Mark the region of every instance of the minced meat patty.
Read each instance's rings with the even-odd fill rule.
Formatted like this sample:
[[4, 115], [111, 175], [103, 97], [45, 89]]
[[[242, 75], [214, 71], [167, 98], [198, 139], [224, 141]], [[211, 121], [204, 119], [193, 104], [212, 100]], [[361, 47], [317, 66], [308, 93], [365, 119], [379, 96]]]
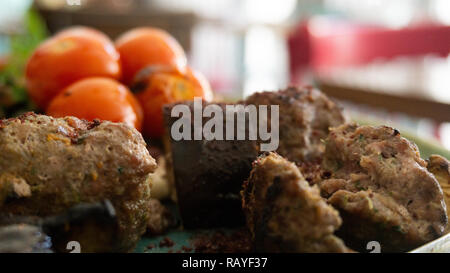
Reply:
[[[427, 161], [427, 168], [435, 177], [439, 183], [443, 191], [444, 195], [445, 202], [447, 207], [447, 215], [450, 219], [450, 162], [445, 158], [439, 155], [431, 155]], [[449, 225], [447, 225], [446, 234], [450, 231]]]
[[334, 235], [334, 231], [338, 229], [342, 221], [337, 211], [333, 208], [321, 197], [317, 186], [310, 187], [295, 164], [274, 153], [261, 156], [255, 161], [249, 178], [244, 184], [242, 195], [243, 208], [247, 221], [247, 225], [252, 235], [255, 250], [261, 252], [349, 252], [343, 241]]
[[148, 217], [149, 185], [147, 177], [156, 167], [155, 161], [149, 154], [141, 134], [133, 128], [123, 124], [104, 121], [87, 122], [73, 117], [56, 118], [30, 113], [16, 118], [0, 121], [0, 212], [21, 215], [32, 215], [45, 216], [59, 213], [81, 202], [93, 202], [108, 199], [112, 202], [117, 213], [119, 224], [119, 248], [110, 250], [105, 245], [105, 251], [130, 251], [145, 231]]
[[[325, 149], [323, 141], [327, 136], [329, 132], [329, 128], [338, 126], [345, 123], [347, 119], [343, 112], [342, 108], [332, 101], [324, 94], [318, 90], [310, 87], [291, 87], [277, 92], [264, 92], [256, 93], [248, 97], [244, 102], [245, 104], [260, 105], [279, 105], [279, 146], [276, 152], [291, 161], [298, 163], [319, 159], [322, 155]], [[267, 120], [270, 120], [270, 111], [268, 111], [269, 116]], [[270, 122], [267, 127], [270, 128]]]
[[378, 241], [381, 245], [381, 251], [406, 251], [430, 241], [442, 235], [447, 224], [446, 206], [444, 200], [443, 193], [435, 177], [426, 169], [427, 165], [425, 161], [420, 158], [419, 152], [416, 146], [401, 136], [397, 130], [384, 126], [376, 127], [347, 124], [331, 130], [326, 142], [326, 150], [322, 164], [325, 180], [319, 183], [323, 195], [328, 198], [328, 202], [340, 211], [343, 221], [343, 225], [338, 233], [352, 248], [364, 249], [368, 241]]

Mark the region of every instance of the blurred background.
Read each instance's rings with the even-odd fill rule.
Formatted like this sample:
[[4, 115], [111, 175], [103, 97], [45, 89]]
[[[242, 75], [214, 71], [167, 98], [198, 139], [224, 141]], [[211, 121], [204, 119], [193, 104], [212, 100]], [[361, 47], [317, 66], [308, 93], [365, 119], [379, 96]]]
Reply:
[[49, 35], [68, 26], [83, 25], [98, 28], [114, 38], [128, 29], [138, 26], [153, 26], [165, 29], [177, 38], [187, 52], [190, 64], [205, 74], [216, 94], [227, 99], [237, 99], [258, 91], [273, 90], [292, 84], [314, 85], [341, 102], [357, 120], [377, 120], [436, 142], [450, 150], [450, 0], [444, 0], [186, 0], [15, 0], [11, 1], [0, 1], [0, 116], [13, 115], [27, 108], [29, 104], [23, 86], [23, 66], [34, 47]]

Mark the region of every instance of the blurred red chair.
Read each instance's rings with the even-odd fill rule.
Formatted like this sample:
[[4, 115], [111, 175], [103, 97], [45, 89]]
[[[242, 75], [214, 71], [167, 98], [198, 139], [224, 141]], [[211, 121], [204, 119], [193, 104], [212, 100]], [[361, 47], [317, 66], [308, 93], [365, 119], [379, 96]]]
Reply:
[[290, 56], [290, 67], [291, 81], [295, 83], [299, 81], [305, 68], [312, 68], [316, 73], [330, 68], [360, 65], [372, 62], [376, 59], [388, 59], [400, 56], [417, 56], [429, 54], [434, 54], [444, 57], [450, 53], [450, 26], [436, 25], [425, 25], [415, 26], [399, 29], [394, 29], [378, 26], [359, 24], [347, 21], [320, 18], [304, 22], [295, 27], [288, 37], [288, 48]]

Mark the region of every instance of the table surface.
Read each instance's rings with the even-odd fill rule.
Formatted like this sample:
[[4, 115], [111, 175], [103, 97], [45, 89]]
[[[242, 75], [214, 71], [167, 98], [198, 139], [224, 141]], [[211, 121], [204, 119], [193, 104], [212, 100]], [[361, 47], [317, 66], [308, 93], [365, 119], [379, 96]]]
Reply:
[[328, 95], [335, 98], [354, 102], [384, 109], [395, 112], [402, 112], [413, 116], [433, 119], [438, 122], [450, 122], [450, 104], [433, 99], [426, 96], [425, 95], [421, 96], [417, 93], [402, 93], [382, 91], [372, 90], [354, 87], [348, 87], [327, 82], [319, 81], [318, 85], [321, 90]]

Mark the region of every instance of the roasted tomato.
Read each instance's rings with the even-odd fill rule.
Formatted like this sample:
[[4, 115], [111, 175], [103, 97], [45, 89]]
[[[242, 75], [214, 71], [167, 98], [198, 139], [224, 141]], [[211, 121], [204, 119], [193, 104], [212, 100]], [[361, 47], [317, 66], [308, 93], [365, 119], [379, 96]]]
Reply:
[[175, 68], [164, 66], [150, 66], [139, 72], [136, 78], [132, 89], [135, 93], [144, 110], [144, 121], [143, 132], [145, 136], [158, 138], [164, 134], [163, 123], [162, 108], [164, 104], [187, 100], [191, 100], [195, 97], [200, 97], [208, 101], [212, 100], [212, 93], [209, 84], [204, 76], [188, 67], [184, 74]]
[[109, 77], [115, 79], [119, 79], [121, 74], [119, 55], [114, 46], [107, 36], [98, 31], [84, 27], [75, 27], [61, 32], [45, 41], [35, 50], [28, 62], [26, 69], [26, 83], [29, 94], [38, 107], [44, 110], [52, 98], [53, 98], [66, 87], [72, 83], [83, 78], [90, 77]]
[[96, 77], [79, 80], [68, 87], [51, 101], [47, 110], [47, 114], [54, 117], [74, 116], [82, 119], [91, 120], [98, 119], [103, 120], [107, 120], [115, 122], [123, 122], [140, 130], [142, 125], [143, 113], [141, 106], [134, 96], [127, 87], [113, 79]]
[[184, 50], [181, 46], [171, 35], [164, 31], [159, 29], [151, 28], [145, 27], [147, 28], [136, 28], [125, 33], [118, 38], [115, 43], [117, 51], [120, 53], [123, 73], [123, 82], [127, 84], [131, 84], [136, 74], [142, 69], [150, 65], [170, 65], [184, 72], [186, 64], [186, 58]]

